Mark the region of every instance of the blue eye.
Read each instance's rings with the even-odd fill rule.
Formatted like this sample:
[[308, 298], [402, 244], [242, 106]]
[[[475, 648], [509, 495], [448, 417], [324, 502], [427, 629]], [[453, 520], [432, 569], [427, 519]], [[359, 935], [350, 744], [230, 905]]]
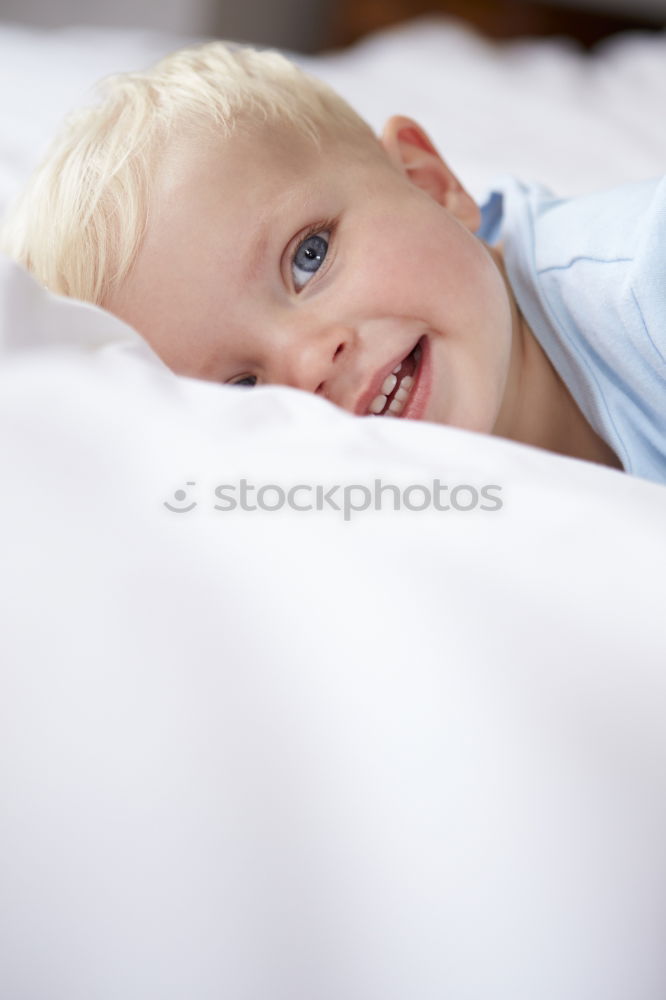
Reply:
[[252, 375], [242, 377], [236, 381], [233, 381], [227, 384], [234, 386], [247, 387], [255, 387], [257, 380], [256, 376]]
[[306, 237], [299, 245], [292, 259], [292, 272], [296, 290], [300, 291], [322, 264], [328, 251], [330, 234], [330, 230], [321, 230]]

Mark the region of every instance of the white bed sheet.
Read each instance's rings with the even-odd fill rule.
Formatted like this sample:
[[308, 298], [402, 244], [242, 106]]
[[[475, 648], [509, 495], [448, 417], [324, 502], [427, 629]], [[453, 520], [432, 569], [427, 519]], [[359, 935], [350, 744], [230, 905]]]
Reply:
[[[0, 586], [0, 793], [4, 814], [0, 834], [0, 995], [16, 1000], [139, 1000], [309, 998], [456, 1000], [663, 1000], [666, 990], [663, 932], [666, 915], [666, 648], [663, 623], [663, 568], [666, 563], [666, 489], [617, 472], [494, 439], [430, 425], [354, 418], [318, 398], [282, 387], [243, 392], [172, 376], [132, 330], [96, 308], [54, 298], [9, 261], [0, 261], [0, 524], [3, 570]], [[497, 511], [418, 511], [226, 512], [215, 509], [215, 486], [243, 479], [258, 484], [387, 484], [500, 484], [503, 507]], [[66, 74], [37, 105], [48, 122], [98, 71], [150, 60], [167, 40], [127, 35], [68, 34], [22, 40], [35, 68], [50, 58]], [[333, 82], [352, 63], [368, 117], [419, 110], [393, 106], [386, 56], [402, 35], [397, 31], [316, 63]], [[515, 73], [518, 56], [556, 91], [555, 53], [584, 71], [567, 48], [491, 50], [455, 26], [439, 26], [444, 64], [483, 52], [488, 77]], [[25, 111], [23, 132], [0, 130], [11, 187], [35, 156], [44, 131]], [[478, 129], [466, 133], [461, 115], [456, 142], [480, 188], [498, 163], [483, 162]], [[430, 27], [404, 28], [406, 61], [420, 33], [424, 64], [437, 61]], [[606, 51], [632, 78], [635, 40], [625, 39]], [[647, 134], [608, 169], [634, 171], [636, 150], [652, 163]], [[630, 127], [608, 121], [606, 135], [627, 136]], [[550, 167], [566, 182], [565, 155]], [[646, 40], [645, 52], [657, 53], [662, 40]], [[535, 138], [523, 155], [543, 155]], [[423, 92], [422, 119], [434, 98]]]
[[[666, 897], [666, 762], [663, 577], [666, 560], [666, 489], [622, 474], [505, 442], [429, 425], [356, 419], [318, 398], [287, 389], [234, 390], [172, 376], [131, 329], [95, 308], [52, 298], [13, 264], [0, 265], [0, 433], [3, 572], [0, 597], [2, 801], [0, 935], [0, 992], [4, 997], [69, 1000], [329, 998], [400, 998], [661, 1000], [664, 994], [663, 920]], [[386, 484], [500, 484], [504, 506], [498, 511], [398, 511], [247, 512], [215, 510], [218, 484], [369, 484], [379, 475]]]

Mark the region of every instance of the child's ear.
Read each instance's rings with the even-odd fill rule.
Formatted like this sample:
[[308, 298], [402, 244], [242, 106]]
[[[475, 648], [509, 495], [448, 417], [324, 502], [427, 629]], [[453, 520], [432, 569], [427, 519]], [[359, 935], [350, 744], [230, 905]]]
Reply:
[[388, 120], [381, 135], [380, 142], [389, 158], [410, 180], [453, 214], [457, 219], [474, 232], [480, 227], [480, 211], [475, 201], [466, 191], [444, 161], [424, 131], [413, 119], [403, 116], [393, 116]]

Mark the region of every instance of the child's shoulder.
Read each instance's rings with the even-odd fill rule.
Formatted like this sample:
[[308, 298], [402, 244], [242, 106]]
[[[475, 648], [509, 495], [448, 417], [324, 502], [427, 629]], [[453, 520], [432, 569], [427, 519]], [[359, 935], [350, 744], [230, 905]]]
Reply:
[[478, 235], [491, 242], [497, 239], [521, 242], [533, 260], [534, 270], [539, 273], [552, 269], [561, 269], [583, 260], [611, 263], [631, 260], [643, 251], [646, 240], [660, 238], [666, 243], [666, 175], [625, 184], [597, 192], [564, 198], [558, 196], [542, 185], [522, 182], [512, 177], [500, 178], [494, 186], [492, 195], [483, 210], [484, 221]]
[[666, 176], [625, 184], [610, 189], [566, 199], [541, 199], [533, 206], [535, 234], [535, 262], [538, 272], [553, 267], [566, 267], [578, 260], [586, 258], [599, 263], [610, 263], [633, 260], [641, 251], [647, 234], [654, 226], [656, 220], [661, 220], [663, 236], [666, 240]]

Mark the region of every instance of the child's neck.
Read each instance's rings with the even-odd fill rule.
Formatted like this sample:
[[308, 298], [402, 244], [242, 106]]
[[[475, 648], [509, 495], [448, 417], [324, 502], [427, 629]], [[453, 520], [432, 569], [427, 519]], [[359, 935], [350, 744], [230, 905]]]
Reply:
[[504, 404], [495, 430], [496, 434], [557, 453], [621, 469], [622, 465], [613, 451], [594, 430], [588, 422], [519, 310], [506, 275], [501, 248], [490, 248], [507, 286], [512, 308], [512, 352]]

